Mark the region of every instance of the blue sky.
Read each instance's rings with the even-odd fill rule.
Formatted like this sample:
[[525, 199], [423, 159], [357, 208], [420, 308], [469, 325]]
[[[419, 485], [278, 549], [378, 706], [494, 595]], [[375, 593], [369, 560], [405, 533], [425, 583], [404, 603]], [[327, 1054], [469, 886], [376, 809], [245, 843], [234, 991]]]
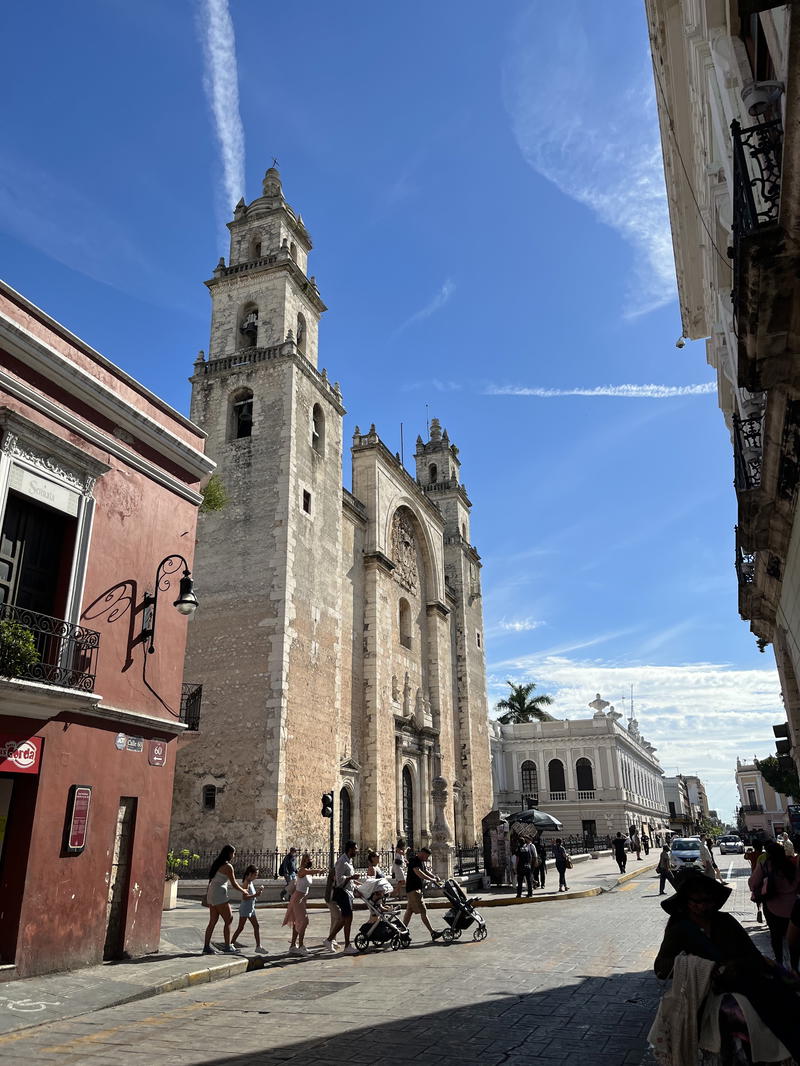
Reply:
[[732, 531], [735, 520], [731, 450], [701, 343], [675, 348], [680, 329], [643, 10], [640, 0], [620, 0], [613, 19], [600, 21], [586, 0], [549, 5], [512, 0], [491, 10], [474, 0], [396, 5], [307, 3], [266, 7], [255, 0], [229, 0], [235, 41], [226, 34], [224, 0], [212, 0], [220, 20], [208, 22], [208, 0], [84, 0], [80, 5], [44, 0], [34, 6], [6, 5], [0, 19], [4, 40], [20, 42], [5, 55], [6, 84], [15, 87], [0, 153], [0, 238], [6, 280], [184, 412], [193, 357], [208, 341], [209, 299], [203, 284], [222, 252], [231, 197], [256, 198], [264, 169], [278, 156], [286, 197], [302, 214], [315, 242], [310, 268], [330, 309], [322, 322], [320, 363], [343, 386], [349, 432], [373, 421], [392, 450], [424, 431], [427, 405], [461, 449], [463, 477], [474, 504], [473, 539], [482, 556], [487, 658], [492, 703], [507, 679], [532, 680], [556, 697], [555, 714], [578, 717], [597, 691], [619, 705], [633, 683], [638, 717], [667, 770], [702, 774], [721, 813], [733, 811], [735, 758], [772, 751], [770, 725], [784, 719], [771, 650], [762, 656], [737, 613]]

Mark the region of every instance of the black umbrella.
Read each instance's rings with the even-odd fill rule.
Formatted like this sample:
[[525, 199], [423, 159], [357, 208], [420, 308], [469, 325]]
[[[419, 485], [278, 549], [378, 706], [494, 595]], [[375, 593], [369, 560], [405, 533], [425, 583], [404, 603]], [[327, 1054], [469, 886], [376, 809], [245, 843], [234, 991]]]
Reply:
[[524, 811], [513, 813], [509, 818], [510, 827], [514, 830], [518, 824], [524, 828], [531, 828], [544, 831], [562, 831], [562, 822], [545, 812], [537, 809], [529, 809]]

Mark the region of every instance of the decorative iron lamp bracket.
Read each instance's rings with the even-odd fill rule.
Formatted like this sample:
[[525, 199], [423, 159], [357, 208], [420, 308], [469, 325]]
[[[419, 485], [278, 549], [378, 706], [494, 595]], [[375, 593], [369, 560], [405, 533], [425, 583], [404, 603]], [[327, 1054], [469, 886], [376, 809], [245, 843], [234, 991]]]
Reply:
[[[193, 582], [187, 560], [181, 554], [173, 554], [164, 558], [157, 567], [153, 593], [146, 592], [142, 602], [143, 624], [141, 639], [147, 643], [147, 653], [152, 654], [155, 650], [154, 643], [159, 597], [159, 593], [166, 593], [174, 586], [174, 582], [178, 579], [178, 595], [172, 604], [178, 612], [188, 617], [193, 617], [199, 603], [193, 589]], [[178, 575], [182, 570], [179, 580]]]

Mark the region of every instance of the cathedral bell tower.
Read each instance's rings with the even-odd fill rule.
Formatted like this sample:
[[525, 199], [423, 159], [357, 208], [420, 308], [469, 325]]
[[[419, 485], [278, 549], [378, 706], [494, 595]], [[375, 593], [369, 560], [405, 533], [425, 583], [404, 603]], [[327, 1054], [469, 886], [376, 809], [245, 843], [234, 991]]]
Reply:
[[272, 849], [299, 840], [323, 843], [326, 830], [318, 816], [320, 782], [334, 781], [338, 772], [333, 715], [341, 687], [340, 591], [342, 507], [342, 396], [317, 365], [319, 320], [326, 308], [307, 266], [312, 241], [300, 215], [285, 201], [279, 172], [272, 166], [264, 176], [262, 195], [249, 204], [239, 201], [231, 221], [229, 262], [221, 259], [207, 284], [213, 304], [208, 358], [201, 353], [193, 366], [191, 416], [208, 433], [207, 452], [215, 461], [227, 501], [221, 510], [200, 516], [194, 576], [204, 603], [191, 628], [185, 677], [204, 686], [200, 734], [180, 752], [176, 770], [173, 838], [195, 848], [212, 848], [229, 839], [243, 849]]
[[454, 696], [454, 759], [456, 778], [453, 784], [456, 838], [462, 840], [473, 836], [480, 839], [481, 797], [491, 796], [490, 768], [485, 758], [487, 709], [480, 556], [470, 541], [470, 515], [472, 504], [460, 479], [461, 466], [458, 450], [437, 418], [432, 418], [427, 442], [418, 436], [415, 454], [418, 483], [426, 495], [438, 508], [444, 519], [444, 561], [446, 586], [453, 606], [457, 681]]

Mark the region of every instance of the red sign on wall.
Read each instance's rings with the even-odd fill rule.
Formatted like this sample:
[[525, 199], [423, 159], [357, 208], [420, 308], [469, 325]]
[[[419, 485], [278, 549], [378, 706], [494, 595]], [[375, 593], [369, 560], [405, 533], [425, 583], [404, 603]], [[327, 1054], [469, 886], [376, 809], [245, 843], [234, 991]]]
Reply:
[[86, 844], [92, 790], [91, 786], [71, 786], [71, 807], [69, 815], [67, 845], [70, 851], [82, 851]]
[[23, 738], [0, 735], [0, 772], [39, 774], [43, 738], [38, 736]]
[[167, 745], [166, 741], [160, 740], [150, 740], [148, 755], [150, 765], [157, 766], [163, 766], [166, 764], [167, 750]]

